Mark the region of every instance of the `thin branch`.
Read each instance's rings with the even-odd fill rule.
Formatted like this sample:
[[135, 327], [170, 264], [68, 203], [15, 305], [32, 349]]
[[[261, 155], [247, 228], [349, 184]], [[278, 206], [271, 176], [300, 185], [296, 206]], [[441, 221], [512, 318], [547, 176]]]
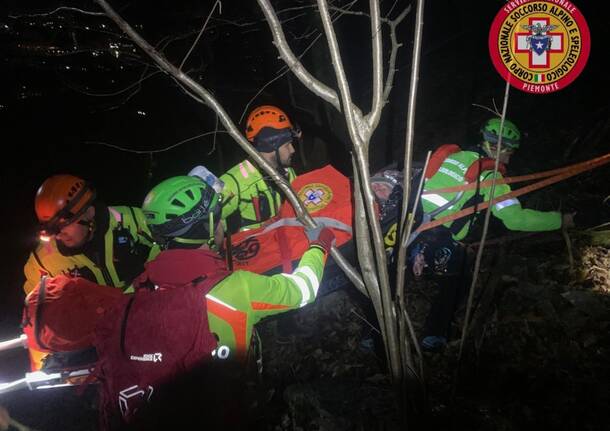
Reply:
[[220, 0], [216, 0], [210, 12], [207, 16], [202, 27], [195, 40], [188, 51], [177, 69], [181, 70], [191, 53], [197, 44], [206, 28], [207, 25], [213, 13], [217, 6], [217, 5], [221, 4]]
[[396, 70], [396, 62], [398, 49], [403, 45], [397, 41], [396, 30], [397, 27], [411, 11], [411, 4], [403, 10], [403, 12], [395, 19], [388, 22], [390, 28], [391, 50], [388, 63], [389, 65], [385, 85], [383, 99], [387, 102], [391, 90], [393, 86], [393, 83]]
[[334, 106], [337, 110], [341, 110], [339, 98], [334, 90], [310, 74], [296, 57], [289, 47], [280, 23], [269, 0], [257, 0], [262, 11], [267, 21], [273, 36], [274, 42], [278, 50], [281, 57], [288, 66], [304, 85], [321, 98]]
[[215, 129], [213, 137], [213, 142], [212, 149], [206, 154], [209, 155], [210, 155], [215, 151], [216, 147], [216, 143], [217, 133], [220, 131], [218, 130], [219, 124], [218, 115], [216, 115], [215, 118]]
[[370, 24], [371, 22], [372, 46], [373, 80], [373, 95], [370, 113], [366, 117], [367, 122], [371, 130], [375, 129], [379, 122], [383, 106], [383, 99], [382, 95], [383, 85], [383, 65], [382, 36], [380, 18], [379, 4], [377, 0], [370, 0], [369, 2], [371, 13]]
[[[469, 321], [473, 302], [475, 288], [478, 278], [479, 270], [485, 244], [491, 213], [492, 213], [490, 205], [486, 211], [480, 245], [477, 252], [467, 304], [460, 342], [458, 358], [458, 364], [461, 362], [465, 340], [468, 332]], [[502, 148], [502, 135], [509, 97], [510, 81], [510, 77], [506, 83], [502, 113], [500, 127], [498, 134], [499, 138], [495, 156], [495, 161], [492, 184], [490, 188], [490, 195], [489, 200], [492, 201], [494, 197], [496, 178], [500, 161], [500, 155]]]
[[[430, 150], [427, 154], [425, 163], [419, 183], [416, 198], [412, 209], [412, 213], [408, 215], [406, 226], [400, 226], [396, 229], [401, 233], [396, 244], [398, 244], [397, 267], [397, 274], [396, 291], [399, 302], [403, 302], [404, 294], [406, 263], [406, 254], [415, 218], [415, 214], [418, 207], [425, 179], [424, 174], [427, 168], [431, 154]], [[405, 170], [405, 177], [410, 178], [410, 172]], [[403, 192], [403, 199], [407, 199], [406, 198]]]
[[364, 317], [362, 316], [353, 309], [349, 310], [355, 315], [362, 321], [368, 325], [371, 329], [379, 334], [381, 334], [381, 332], [372, 324]]
[[[292, 70], [285, 64], [277, 71], [278, 75], [262, 86], [250, 99], [242, 111], [239, 121], [241, 123], [253, 101], [271, 84]], [[322, 33], [319, 33], [301, 53], [297, 57], [300, 62], [303, 57], [315, 44], [322, 36]], [[339, 14], [333, 18], [333, 23], [343, 15]], [[350, 3], [350, 7], [356, 2]]]
[[105, 14], [101, 12], [97, 12], [89, 11], [73, 7], [61, 6], [50, 12], [22, 15], [9, 15], [9, 18], [16, 19], [26, 17], [40, 17], [49, 16], [61, 11], [70, 11], [79, 13], [84, 15], [97, 16], [105, 16]]
[[139, 154], [151, 154], [164, 152], [169, 151], [181, 145], [200, 138], [211, 135], [215, 135], [218, 133], [227, 133], [229, 132], [216, 130], [214, 131], [207, 132], [194, 136], [190, 137], [164, 148], [156, 150], [135, 150], [118, 146], [118, 145], [97, 141], [85, 141], [85, 144], [90, 145], [99, 145], [109, 147], [118, 150], [130, 153]]
[[390, 318], [383, 319], [387, 341], [386, 345], [392, 375], [396, 383], [402, 378], [402, 370], [397, 338], [397, 329], [394, 323], [395, 310], [391, 298], [387, 262], [381, 229], [374, 203], [374, 198], [370, 182], [368, 164], [368, 155], [365, 151], [371, 132], [356, 106], [352, 104], [351, 96], [342, 61], [335, 32], [331, 20], [326, 0], [317, 0], [318, 6], [324, 30], [327, 40], [340, 95], [350, 137], [354, 147], [354, 152], [362, 183], [361, 190], [363, 197], [369, 225], [372, 231], [373, 247], [380, 287], [381, 300], [384, 314]]
[[[383, 321], [383, 312], [378, 281], [375, 276], [376, 272], [375, 267], [375, 263], [370, 251], [372, 247], [367, 226], [367, 219], [361, 191], [362, 187], [359, 170], [354, 156], [352, 154], [352, 160], [354, 176], [354, 187], [353, 191], [354, 199], [354, 228], [356, 241], [355, 241], [359, 264], [363, 277], [365, 283], [366, 291], [372, 303], [379, 321]], [[384, 327], [385, 326], [381, 325], [384, 341], [387, 343]]]
[[424, 0], [418, 0], [417, 3], [415, 31], [412, 58], [412, 67], [410, 81], [407, 118], [404, 163], [405, 174], [403, 185], [404, 195], [402, 209], [400, 218], [401, 222], [400, 229], [404, 228], [404, 223], [406, 219], [408, 203], [410, 192], [410, 186], [409, 175], [411, 167], [413, 142], [414, 140], [414, 133], [415, 115], [419, 74], [421, 50], [421, 43], [423, 27]]
[[497, 108], [495, 105], [495, 100], [494, 103], [494, 107], [496, 110], [494, 110], [486, 106], [474, 103], [473, 102], [472, 106], [481, 108], [488, 111], [497, 116], [500, 117], [501, 115], [502, 114], [497, 111]]
[[[415, 213], [418, 207], [424, 182], [424, 175], [432, 152], [428, 151], [420, 180], [412, 211], [408, 218], [408, 222], [406, 227], [397, 228], [401, 233], [396, 244], [398, 248], [396, 284], [396, 296], [399, 308], [403, 313], [413, 344], [418, 355], [420, 374], [423, 379], [424, 373], [422, 355], [420, 350], [418, 341], [415, 335], [415, 331], [407, 309], [407, 305], [406, 296], [404, 292], [405, 286], [405, 272], [407, 269], [406, 260], [406, 255], [415, 219]], [[405, 351], [404, 355], [407, 360], [407, 364], [412, 364], [412, 359], [410, 349], [405, 339], [404, 347]], [[410, 171], [405, 171], [405, 176], [410, 178]], [[402, 199], [407, 199], [404, 194]]]

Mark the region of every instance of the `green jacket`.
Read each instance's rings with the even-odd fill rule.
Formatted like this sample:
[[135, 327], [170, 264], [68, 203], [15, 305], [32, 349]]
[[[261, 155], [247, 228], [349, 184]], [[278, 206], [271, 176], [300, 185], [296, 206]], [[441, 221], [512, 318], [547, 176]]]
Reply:
[[[230, 169], [219, 178], [225, 183], [222, 193], [222, 209], [221, 218], [227, 222], [230, 230], [245, 230], [259, 227], [263, 222], [276, 215], [282, 202], [282, 196], [273, 186], [272, 179], [267, 182], [259, 170], [248, 160], [244, 160]], [[295, 179], [296, 175], [292, 168], [287, 168], [287, 178], [290, 183]], [[234, 225], [238, 229], [231, 229]]]
[[[561, 213], [555, 211], [545, 212], [522, 208], [518, 199], [510, 198], [493, 205], [491, 209], [493, 215], [501, 220], [508, 230], [533, 232], [555, 230], [561, 228], [562, 218]], [[459, 151], [446, 158], [436, 173], [425, 182], [424, 190], [428, 192], [443, 188], [466, 184], [464, 176], [469, 167], [475, 162], [479, 160], [480, 154], [474, 151]], [[454, 203], [432, 218], [438, 219], [457, 212], [477, 202], [490, 201], [491, 186], [479, 189], [478, 197], [476, 189], [458, 192], [423, 194], [421, 197], [424, 213], [429, 213], [456, 199]], [[454, 240], [462, 240], [468, 233], [473, 217], [466, 216], [465, 220], [459, 219], [443, 224], [452, 231]], [[508, 184], [496, 184], [494, 196], [498, 197], [512, 191]], [[481, 182], [493, 179], [493, 171], [482, 171], [479, 176]], [[496, 179], [503, 178], [502, 174], [497, 173]], [[464, 193], [460, 198], [455, 197], [460, 193]]]
[[246, 357], [249, 349], [254, 325], [266, 317], [305, 306], [315, 300], [323, 273], [326, 257], [324, 252], [315, 245], [304, 253], [297, 268], [290, 274], [281, 274], [267, 276], [245, 271], [236, 271], [221, 281], [207, 293], [207, 310], [210, 330], [218, 337], [218, 346], [214, 354], [218, 359], [235, 359], [243, 361]]
[[150, 235], [142, 210], [138, 208], [124, 206], [108, 207], [96, 203], [96, 228], [93, 238], [79, 251], [66, 250], [53, 239], [48, 242], [41, 242], [30, 255], [24, 269], [26, 280], [23, 287], [26, 294], [33, 290], [44, 273], [52, 277], [62, 273], [82, 277], [98, 284], [117, 287], [124, 290], [129, 287], [133, 279], [143, 271], [143, 264], [156, 256], [160, 249], [149, 241]]

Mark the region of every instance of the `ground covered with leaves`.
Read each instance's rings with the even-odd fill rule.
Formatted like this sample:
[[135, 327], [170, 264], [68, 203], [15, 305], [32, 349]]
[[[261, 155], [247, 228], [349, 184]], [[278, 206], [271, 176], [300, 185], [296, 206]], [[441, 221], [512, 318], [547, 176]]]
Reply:
[[[457, 312], [451, 341], [443, 352], [424, 353], [426, 397], [418, 399], [417, 419], [413, 419], [413, 429], [523, 430], [533, 428], [565, 430], [607, 430], [610, 399], [610, 248], [592, 244], [588, 236], [572, 236], [572, 264], [563, 235], [557, 233], [530, 235], [526, 238], [510, 236], [492, 243], [485, 254], [475, 301], [475, 314], [462, 356], [458, 359], [463, 308]], [[337, 430], [402, 429], [384, 365], [383, 355], [365, 303], [356, 293], [341, 290], [318, 299], [316, 303], [287, 318], [276, 319], [261, 325], [260, 332], [264, 347], [264, 377], [267, 400], [257, 424], [260, 429], [281, 430]], [[419, 333], [434, 294], [435, 284], [423, 279], [411, 284], [409, 300], [412, 317]]]

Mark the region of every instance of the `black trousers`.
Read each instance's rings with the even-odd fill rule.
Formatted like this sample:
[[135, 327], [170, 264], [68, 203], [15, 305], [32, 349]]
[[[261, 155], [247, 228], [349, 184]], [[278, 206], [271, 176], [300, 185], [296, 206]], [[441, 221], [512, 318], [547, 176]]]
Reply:
[[455, 311], [460, 303], [466, 296], [471, 280], [471, 271], [469, 259], [464, 245], [452, 239], [451, 233], [443, 226], [422, 233], [411, 247], [411, 249], [423, 254], [427, 266], [424, 274], [436, 281], [437, 287], [424, 327], [423, 336], [442, 336], [448, 338], [451, 325]]

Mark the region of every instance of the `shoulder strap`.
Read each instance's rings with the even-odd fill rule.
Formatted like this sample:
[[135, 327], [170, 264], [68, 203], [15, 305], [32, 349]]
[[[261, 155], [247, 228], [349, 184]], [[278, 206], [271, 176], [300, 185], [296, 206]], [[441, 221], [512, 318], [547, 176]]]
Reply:
[[37, 303], [34, 324], [34, 331], [36, 342], [38, 346], [48, 350], [49, 349], [43, 341], [40, 335], [40, 324], [42, 316], [42, 310], [43, 306], [46, 296], [46, 284], [47, 276], [42, 276], [39, 285]]
[[[480, 158], [470, 165], [464, 176], [467, 182], [470, 183], [477, 181], [481, 173], [485, 171], [493, 171], [495, 167], [495, 160], [490, 158]], [[503, 163], [499, 163], [498, 170], [503, 176], [506, 174], [506, 167]]]
[[32, 253], [35, 259], [38, 264], [49, 276], [53, 276], [49, 270], [45, 267], [40, 258], [36, 250], [33, 250]]
[[461, 151], [460, 147], [455, 144], [444, 144], [437, 149], [432, 155], [429, 160], [428, 165], [425, 172], [425, 178], [429, 179], [436, 174], [438, 170], [447, 157], [457, 152]]
[[120, 349], [122, 354], [125, 355], [125, 337], [127, 326], [128, 316], [132, 305], [135, 298], [135, 293], [129, 299], [125, 307], [121, 322], [120, 333]]

